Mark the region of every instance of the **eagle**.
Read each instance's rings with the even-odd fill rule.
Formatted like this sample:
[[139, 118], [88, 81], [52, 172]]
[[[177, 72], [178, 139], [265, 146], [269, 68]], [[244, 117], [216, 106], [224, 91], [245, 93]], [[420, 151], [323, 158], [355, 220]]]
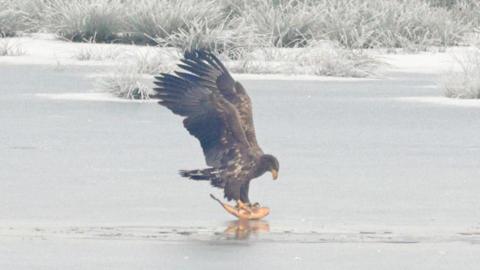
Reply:
[[251, 205], [248, 194], [251, 180], [260, 176], [270, 171], [274, 180], [278, 178], [279, 164], [277, 158], [272, 155], [264, 153], [257, 142], [253, 120], [251, 100], [245, 89], [239, 82], [235, 81], [223, 63], [210, 51], [202, 49], [186, 51], [178, 66], [179, 69], [172, 74], [162, 73], [155, 77], [154, 97], [159, 99], [158, 103], [164, 106], [176, 114], [184, 117], [183, 124], [190, 134], [199, 140], [208, 168], [191, 170], [181, 170], [180, 175], [192, 180], [207, 181], [213, 186], [224, 190], [224, 197], [229, 201], [233, 200], [240, 204]]

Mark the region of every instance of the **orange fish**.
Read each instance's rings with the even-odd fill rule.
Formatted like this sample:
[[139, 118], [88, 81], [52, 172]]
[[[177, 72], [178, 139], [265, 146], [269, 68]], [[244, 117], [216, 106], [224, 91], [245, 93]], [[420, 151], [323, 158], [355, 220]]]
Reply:
[[266, 207], [249, 207], [241, 202], [239, 200], [237, 207], [221, 202], [220, 200], [211, 194], [210, 193], [211, 198], [218, 202], [227, 212], [233, 215], [242, 220], [256, 220], [261, 219], [269, 214], [270, 210]]

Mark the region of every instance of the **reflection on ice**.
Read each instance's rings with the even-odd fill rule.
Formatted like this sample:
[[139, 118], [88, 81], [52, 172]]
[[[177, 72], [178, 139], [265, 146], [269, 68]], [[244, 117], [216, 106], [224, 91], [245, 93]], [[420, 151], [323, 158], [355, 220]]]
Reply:
[[225, 229], [224, 234], [228, 239], [232, 239], [241, 240], [248, 239], [252, 234], [257, 235], [260, 233], [266, 233], [270, 232], [270, 227], [268, 222], [263, 220], [249, 220], [242, 219], [229, 222], [228, 227]]
[[[258, 243], [376, 243], [402, 244], [462, 242], [472, 244], [480, 244], [480, 230], [476, 228], [452, 228], [447, 231], [443, 228], [421, 227], [403, 228], [393, 231], [379, 227], [366, 229], [358, 227], [328, 230], [303, 231], [281, 226], [277, 223], [274, 227], [270, 227], [269, 222], [262, 220], [235, 220], [227, 223], [225, 227], [179, 227], [147, 226], [143, 225], [133, 226], [18, 226], [0, 226], [0, 239], [16, 239], [70, 240], [77, 239], [110, 241], [108, 240], [121, 241], [137, 241], [205, 243], [220, 245]], [[236, 240], [249, 240], [247, 241], [236, 242]]]

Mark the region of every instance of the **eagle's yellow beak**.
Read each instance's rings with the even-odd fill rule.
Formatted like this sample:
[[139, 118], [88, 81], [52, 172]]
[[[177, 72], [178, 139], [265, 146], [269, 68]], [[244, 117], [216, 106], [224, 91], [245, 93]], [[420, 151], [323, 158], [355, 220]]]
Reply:
[[276, 180], [278, 177], [278, 171], [273, 169], [272, 168], [271, 172], [273, 180]]

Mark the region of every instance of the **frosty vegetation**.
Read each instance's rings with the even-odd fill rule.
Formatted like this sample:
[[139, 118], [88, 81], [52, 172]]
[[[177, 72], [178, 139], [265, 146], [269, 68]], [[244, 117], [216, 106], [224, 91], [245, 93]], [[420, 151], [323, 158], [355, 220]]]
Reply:
[[445, 94], [447, 97], [468, 99], [480, 99], [480, 50], [477, 48], [471, 48], [466, 55], [458, 56], [457, 55], [456, 59], [458, 63], [461, 68], [461, 72], [455, 72], [448, 76], [443, 83], [443, 86], [445, 90]]
[[[63, 38], [77, 42], [141, 44], [175, 48], [179, 51], [195, 48], [206, 48], [216, 51], [234, 72], [309, 74], [335, 76], [366, 77], [375, 71], [376, 61], [366, 53], [364, 49], [375, 49], [419, 51], [429, 48], [465, 45], [464, 36], [478, 30], [480, 26], [480, 2], [475, 0], [259, 0], [144, 0], [134, 1], [112, 0], [0, 0], [0, 31], [3, 36], [12, 36], [28, 32], [52, 32]], [[154, 73], [171, 68], [171, 63], [161, 63], [165, 57], [139, 54], [135, 70], [139, 73]], [[110, 52], [104, 49], [84, 48], [75, 57], [79, 60], [99, 60], [121, 57], [125, 52]], [[155, 58], [150, 61], [146, 57]]]
[[11, 40], [10, 38], [0, 38], [0, 56], [19, 56], [24, 54], [24, 50], [22, 48], [21, 44]]
[[131, 70], [124, 68], [120, 69], [112, 75], [101, 79], [97, 81], [99, 87], [106, 90], [111, 93], [119, 97], [130, 99], [148, 99], [152, 91], [152, 90], [143, 83], [141, 75], [133, 70]]
[[220, 51], [225, 51], [253, 47], [303, 47], [316, 40], [331, 40], [346, 48], [361, 48], [398, 47], [414, 49], [421, 49], [427, 46], [447, 46], [459, 44], [464, 34], [478, 27], [480, 18], [480, 2], [473, 0], [337, 0], [242, 0], [238, 1], [226, 0], [215, 1], [209, 0], [147, 0], [133, 1], [111, 0], [0, 0], [0, 33], [11, 36], [19, 32], [44, 30], [55, 33], [70, 40], [79, 41], [142, 43], [160, 44], [184, 48], [195, 47], [206, 47]]

